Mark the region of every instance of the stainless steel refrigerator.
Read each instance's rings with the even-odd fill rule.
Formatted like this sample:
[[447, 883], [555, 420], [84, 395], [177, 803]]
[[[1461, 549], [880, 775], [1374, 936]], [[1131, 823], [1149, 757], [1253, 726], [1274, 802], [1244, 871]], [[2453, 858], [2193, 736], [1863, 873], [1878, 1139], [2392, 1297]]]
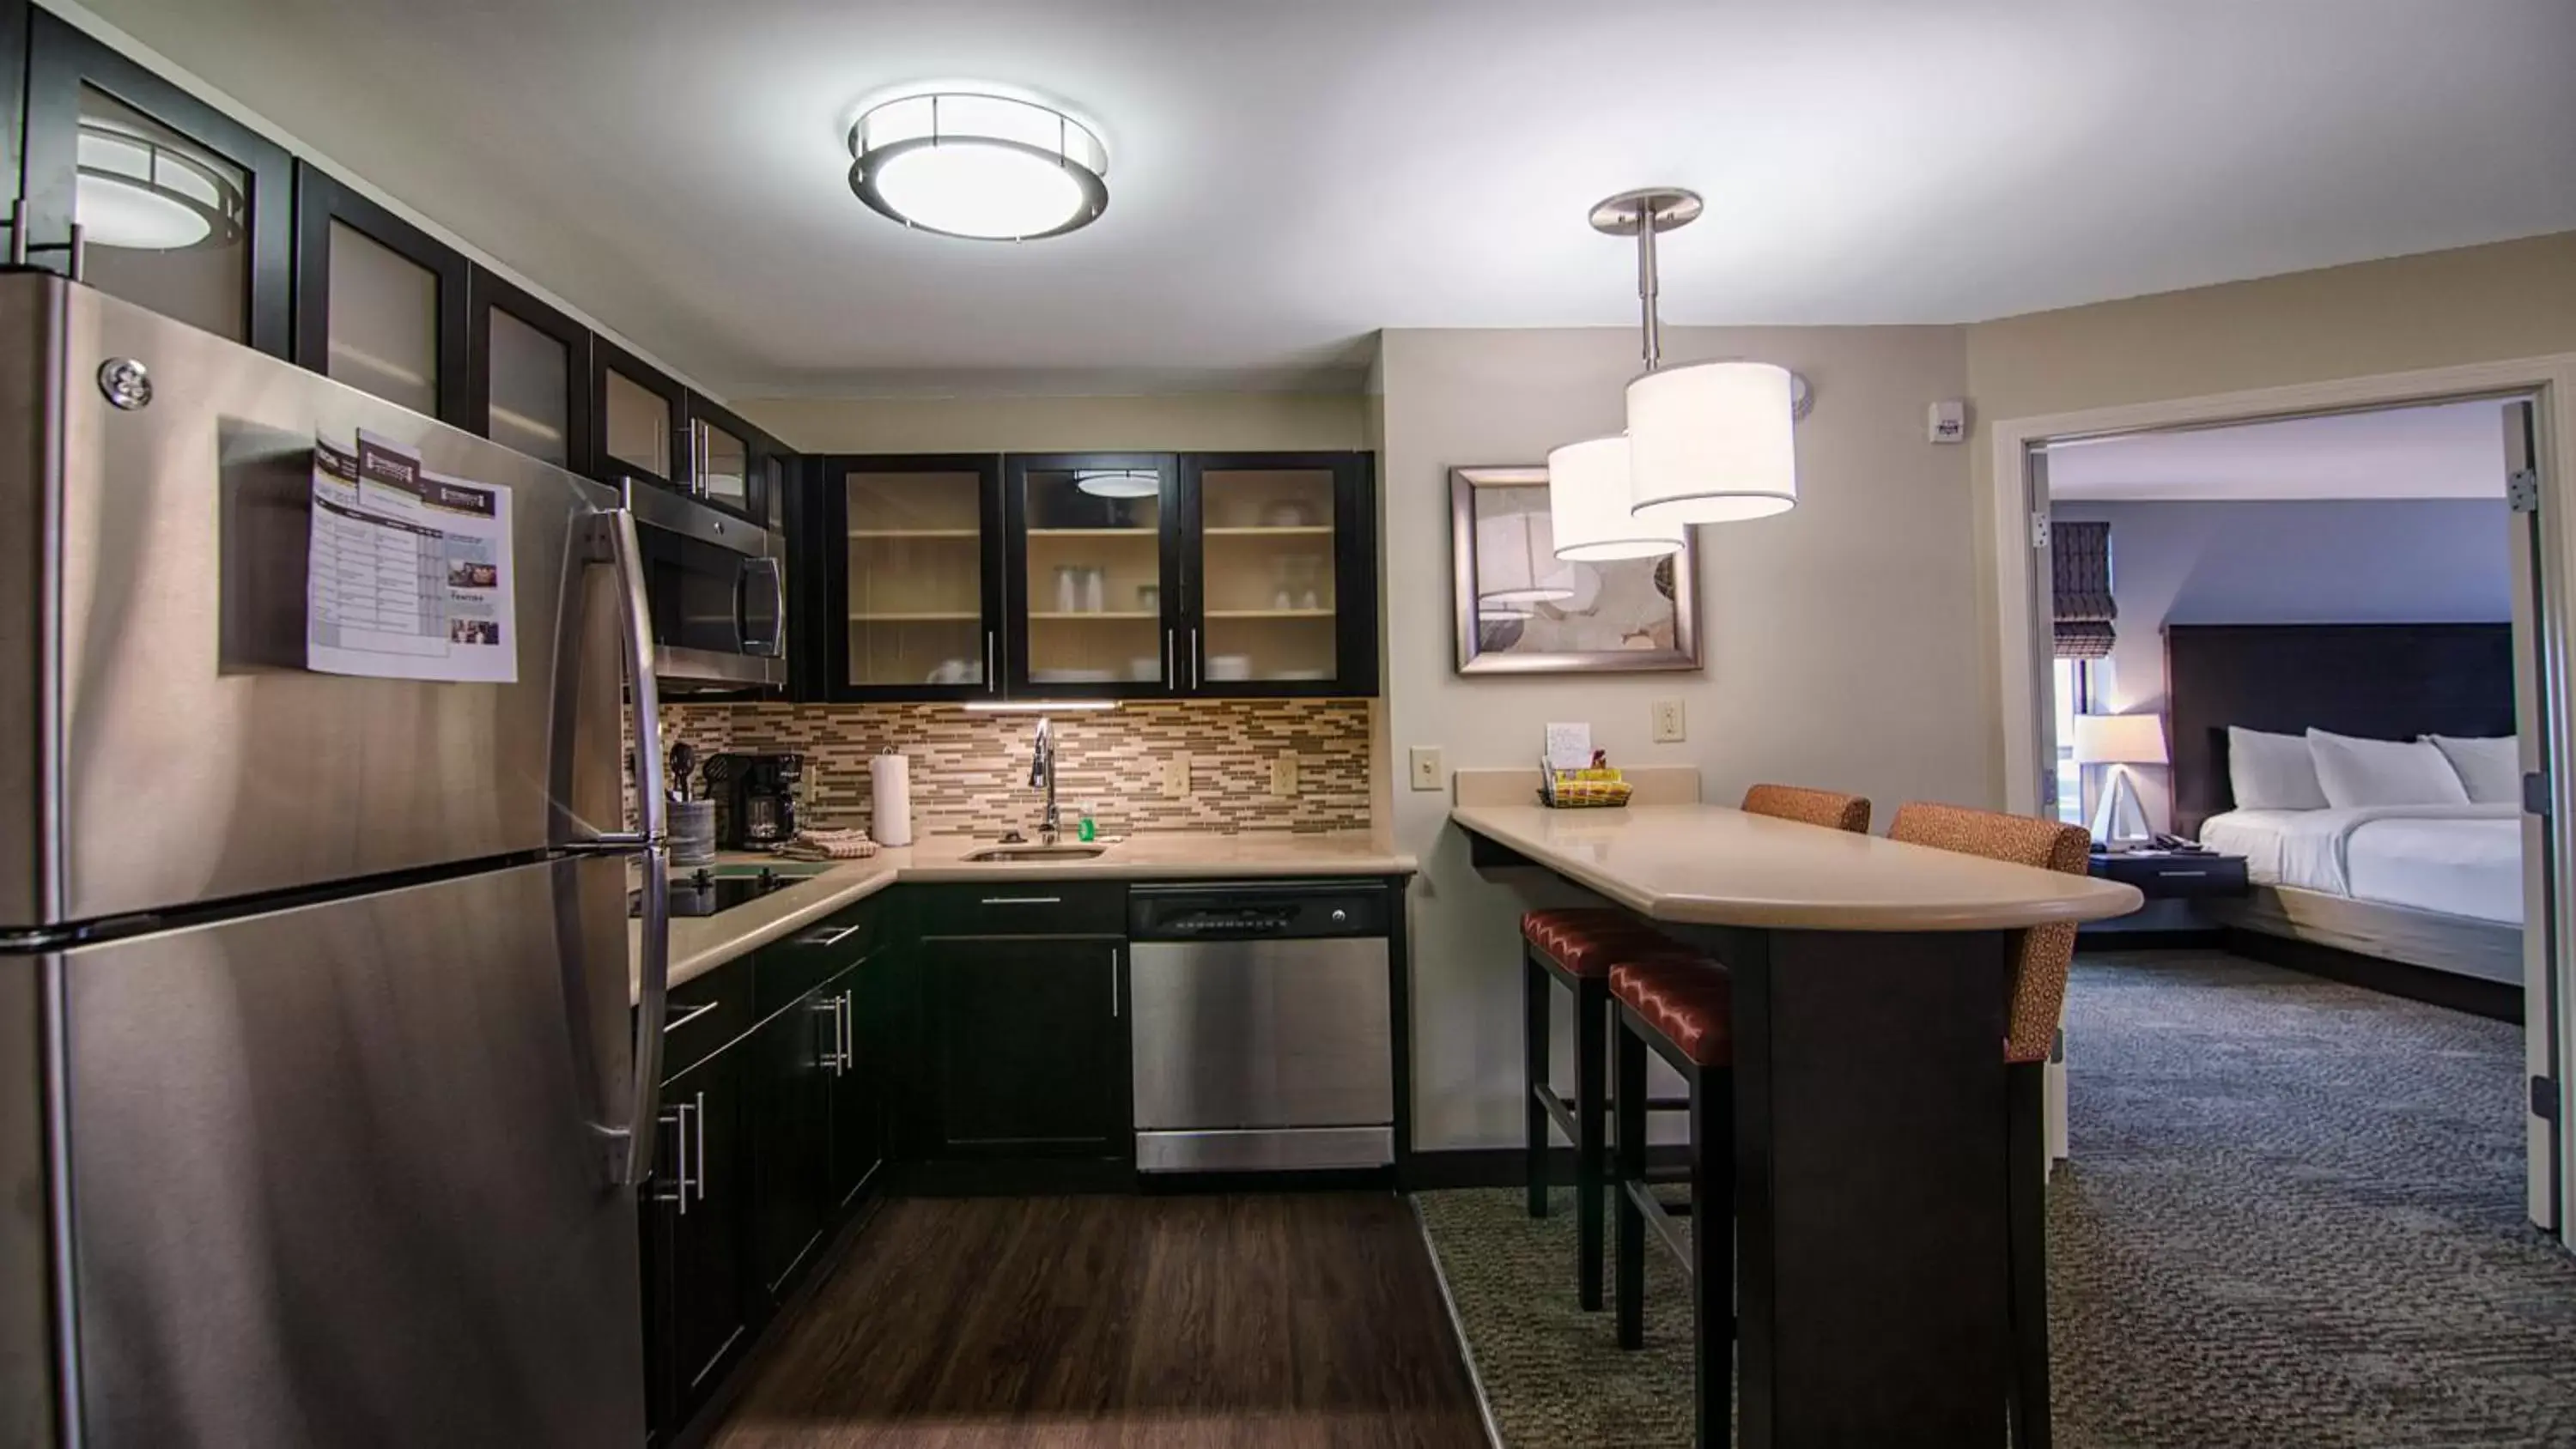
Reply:
[[[651, 643], [633, 526], [610, 489], [83, 287], [23, 272], [0, 277], [0, 1445], [635, 1446], [645, 1435], [635, 1187], [649, 1171], [667, 935]], [[317, 673], [305, 667], [315, 441], [365, 430], [417, 451], [424, 468], [509, 489], [516, 683], [449, 683]], [[643, 828], [624, 821], [621, 714], [632, 709]], [[629, 870], [645, 883], [644, 945], [630, 966]]]

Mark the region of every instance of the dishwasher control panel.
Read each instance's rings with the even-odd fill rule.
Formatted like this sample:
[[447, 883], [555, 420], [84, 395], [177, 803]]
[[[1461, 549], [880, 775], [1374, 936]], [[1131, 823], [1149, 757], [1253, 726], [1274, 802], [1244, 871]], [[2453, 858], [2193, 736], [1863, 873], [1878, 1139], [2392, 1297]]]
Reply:
[[1301, 882], [1264, 881], [1239, 883], [1194, 883], [1184, 886], [1139, 886], [1131, 887], [1129, 933], [1134, 940], [1299, 939], [1388, 935], [1389, 893], [1382, 884], [1341, 881]]

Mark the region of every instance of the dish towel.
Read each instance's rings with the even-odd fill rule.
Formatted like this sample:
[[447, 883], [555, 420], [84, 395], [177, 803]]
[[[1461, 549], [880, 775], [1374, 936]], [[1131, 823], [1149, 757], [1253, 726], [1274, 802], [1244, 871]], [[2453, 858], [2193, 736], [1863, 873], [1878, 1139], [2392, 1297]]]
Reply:
[[850, 860], [870, 858], [878, 853], [879, 847], [863, 830], [843, 829], [804, 829], [778, 853], [789, 858], [816, 860]]

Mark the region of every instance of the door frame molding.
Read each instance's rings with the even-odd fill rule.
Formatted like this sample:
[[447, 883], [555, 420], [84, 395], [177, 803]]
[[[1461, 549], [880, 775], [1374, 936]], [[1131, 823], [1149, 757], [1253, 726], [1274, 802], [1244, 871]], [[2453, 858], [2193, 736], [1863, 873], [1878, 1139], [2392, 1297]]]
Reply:
[[[2017, 814], [2039, 809], [2039, 746], [2046, 732], [2039, 681], [2035, 552], [2030, 542], [2030, 450], [2043, 442], [2259, 421], [2481, 397], [2532, 397], [2541, 470], [2541, 559], [2548, 613], [2536, 619], [2543, 658], [2564, 666], [2576, 644], [2576, 353], [2560, 353], [1998, 419], [1986, 425], [1989, 468], [1977, 485], [1975, 501], [1992, 563], [1983, 582], [1995, 668], [1989, 679], [1998, 703], [2004, 806]], [[2576, 680], [2560, 666], [2541, 682], [2552, 721], [2546, 757], [2557, 865], [2556, 1001], [2576, 1002], [2576, 897], [2569, 880], [2576, 871]], [[2576, 1109], [2576, 1033], [2562, 1033], [2553, 1075], [2557, 1084], [2558, 1202], [2576, 1205], [2576, 1151], [2569, 1139]], [[2552, 1230], [2564, 1245], [2576, 1250], [2576, 1212], [2567, 1212]], [[2535, 1191], [2531, 1205], [2537, 1222], [2543, 1194]]]

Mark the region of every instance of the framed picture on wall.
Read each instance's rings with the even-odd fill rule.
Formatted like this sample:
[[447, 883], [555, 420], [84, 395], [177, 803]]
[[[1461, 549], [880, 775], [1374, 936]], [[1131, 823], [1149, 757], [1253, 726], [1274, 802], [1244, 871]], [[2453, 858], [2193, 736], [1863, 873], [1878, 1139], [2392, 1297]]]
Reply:
[[1680, 552], [1662, 558], [1570, 563], [1555, 558], [1545, 466], [1494, 466], [1451, 469], [1452, 545], [1456, 585], [1456, 669], [1461, 674], [1693, 671], [1701, 665], [1695, 581], [1696, 548], [1687, 538]]

